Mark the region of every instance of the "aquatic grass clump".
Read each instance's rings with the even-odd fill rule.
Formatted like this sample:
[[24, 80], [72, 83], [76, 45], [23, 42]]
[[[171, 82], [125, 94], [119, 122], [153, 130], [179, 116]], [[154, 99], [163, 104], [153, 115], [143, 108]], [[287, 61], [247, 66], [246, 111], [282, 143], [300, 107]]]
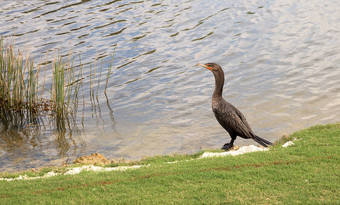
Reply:
[[[77, 111], [79, 101], [78, 99], [80, 87], [83, 83], [83, 66], [80, 60], [80, 65], [74, 66], [71, 51], [67, 56], [67, 60], [63, 61], [62, 55], [57, 54], [52, 63], [50, 72], [53, 80], [48, 89], [46, 85], [46, 73], [48, 69], [48, 63], [45, 67], [45, 77], [41, 78], [39, 75], [44, 64], [40, 64], [34, 67], [33, 59], [26, 52], [25, 56], [19, 49], [16, 53], [11, 43], [4, 44], [4, 39], [0, 38], [0, 119], [2, 123], [7, 126], [15, 125], [21, 127], [25, 127], [32, 124], [39, 124], [41, 116], [45, 115], [54, 116], [57, 123], [57, 127], [65, 127], [65, 120], [68, 121], [69, 116], [74, 116]], [[99, 86], [99, 78], [96, 94], [94, 88], [96, 67], [92, 75], [92, 66], [91, 64], [90, 83], [90, 94], [98, 98]], [[112, 68], [110, 68], [107, 75], [106, 84], [108, 81]], [[105, 94], [107, 86], [105, 86]], [[83, 95], [83, 103], [85, 103]]]
[[[70, 58], [71, 54], [69, 54], [68, 60], [65, 62], [62, 61], [62, 57], [60, 56], [55, 59], [53, 63], [53, 87], [51, 93], [52, 98], [51, 100], [53, 109], [59, 117], [72, 111], [70, 104], [71, 100], [76, 103], [75, 99], [72, 100], [72, 96], [77, 96], [77, 95], [82, 78], [79, 74], [77, 79], [75, 76], [75, 72], [73, 68], [73, 62], [71, 65]], [[82, 66], [81, 69], [82, 72]]]
[[39, 73], [34, 71], [33, 63], [29, 56], [24, 57], [20, 52], [16, 55], [14, 54], [13, 49], [11, 45], [7, 46], [3, 46], [3, 41], [1, 38], [0, 43], [0, 98], [2, 105], [15, 110], [23, 106], [33, 109], [37, 103], [36, 91], [36, 87], [37, 82], [36, 78]]
[[37, 123], [39, 118], [36, 114], [41, 100], [37, 97], [38, 87], [39, 69], [34, 68], [32, 59], [27, 55], [24, 57], [20, 51], [15, 55], [12, 44], [4, 45], [2, 37], [0, 43], [0, 118], [4, 125], [14, 124], [18, 125], [23, 123], [19, 120], [22, 118], [26, 119], [27, 124]]

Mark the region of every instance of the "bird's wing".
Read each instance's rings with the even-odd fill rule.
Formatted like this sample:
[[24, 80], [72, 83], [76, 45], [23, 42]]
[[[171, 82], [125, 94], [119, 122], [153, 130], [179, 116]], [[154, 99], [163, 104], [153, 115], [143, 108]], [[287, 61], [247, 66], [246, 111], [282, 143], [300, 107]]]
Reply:
[[226, 130], [230, 130], [230, 129], [236, 134], [241, 137], [246, 138], [252, 138], [252, 133], [253, 133], [246, 119], [242, 113], [235, 107], [229, 103], [225, 101], [224, 102], [221, 109], [215, 111], [215, 115], [217, 119], [220, 123]]
[[236, 114], [238, 115], [242, 122], [246, 127], [248, 132], [250, 132], [253, 136], [253, 132], [250, 126], [245, 117], [237, 108], [232, 105], [231, 105], [234, 109]]

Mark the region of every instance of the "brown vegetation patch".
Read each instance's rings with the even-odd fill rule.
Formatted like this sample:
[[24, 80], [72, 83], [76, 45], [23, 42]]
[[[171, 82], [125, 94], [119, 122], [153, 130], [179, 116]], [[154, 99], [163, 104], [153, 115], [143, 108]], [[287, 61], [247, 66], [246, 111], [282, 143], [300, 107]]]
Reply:
[[87, 165], [91, 164], [96, 165], [103, 165], [110, 164], [111, 162], [111, 161], [104, 157], [102, 154], [98, 153], [94, 153], [90, 155], [86, 155], [78, 157], [74, 162], [74, 164], [82, 164]]

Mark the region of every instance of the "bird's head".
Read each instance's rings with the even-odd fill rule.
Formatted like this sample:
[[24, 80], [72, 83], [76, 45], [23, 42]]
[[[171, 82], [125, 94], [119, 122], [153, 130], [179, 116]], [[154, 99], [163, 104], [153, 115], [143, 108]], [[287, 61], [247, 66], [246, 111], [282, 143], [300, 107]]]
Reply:
[[215, 63], [209, 63], [203, 64], [199, 63], [196, 65], [204, 67], [213, 72], [215, 72], [219, 70], [222, 70], [222, 68], [220, 67], [221, 66]]

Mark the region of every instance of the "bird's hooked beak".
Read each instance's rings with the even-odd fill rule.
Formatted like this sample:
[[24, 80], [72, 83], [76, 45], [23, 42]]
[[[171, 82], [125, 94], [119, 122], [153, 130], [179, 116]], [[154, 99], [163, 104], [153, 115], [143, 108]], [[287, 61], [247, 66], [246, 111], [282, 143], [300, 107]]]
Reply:
[[205, 67], [206, 69], [211, 70], [212, 70], [212, 67], [210, 67], [204, 64], [198, 63], [195, 65]]

